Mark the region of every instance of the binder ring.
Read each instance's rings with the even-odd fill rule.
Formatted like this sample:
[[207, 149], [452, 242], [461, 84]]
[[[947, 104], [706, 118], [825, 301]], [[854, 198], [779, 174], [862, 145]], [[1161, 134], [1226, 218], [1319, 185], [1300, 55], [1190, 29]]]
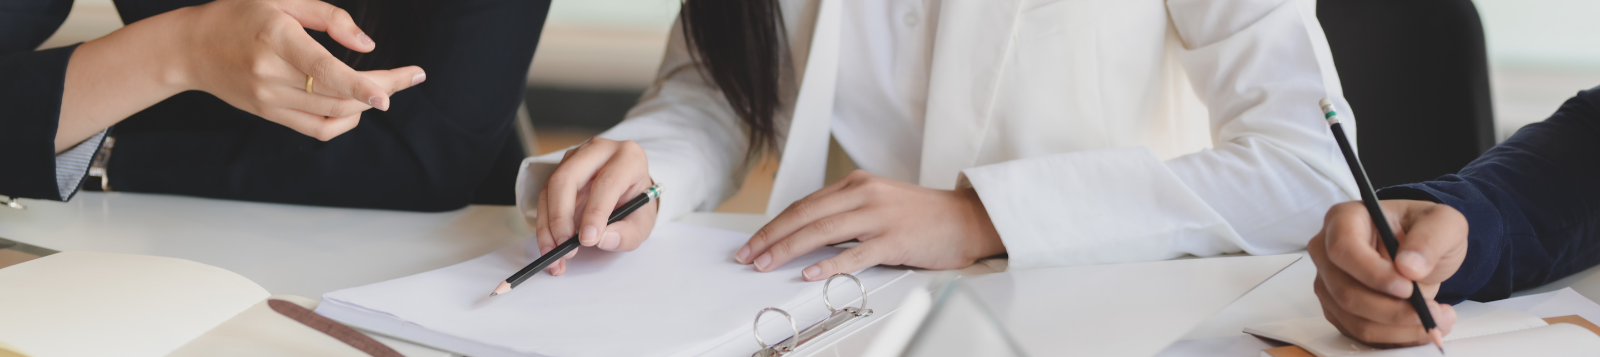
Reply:
[[795, 350], [796, 341], [799, 337], [800, 333], [794, 318], [784, 310], [773, 307], [768, 307], [760, 311], [757, 316], [753, 328], [755, 338], [762, 349], [768, 348], [768, 346], [760, 336], [759, 323], [762, 316], [769, 311], [777, 312], [784, 315], [788, 320], [794, 333], [794, 337], [787, 339], [787, 346], [772, 346], [776, 349], [780, 349], [785, 352]]
[[843, 273], [839, 273], [830, 277], [824, 284], [824, 302], [830, 313], [834, 313], [838, 311], [831, 302], [828, 290], [831, 283], [835, 278], [846, 277], [854, 281], [860, 289], [861, 295], [861, 301], [860, 308], [854, 313], [861, 315], [863, 311], [866, 311], [867, 297], [864, 284], [856, 277], [851, 274]]

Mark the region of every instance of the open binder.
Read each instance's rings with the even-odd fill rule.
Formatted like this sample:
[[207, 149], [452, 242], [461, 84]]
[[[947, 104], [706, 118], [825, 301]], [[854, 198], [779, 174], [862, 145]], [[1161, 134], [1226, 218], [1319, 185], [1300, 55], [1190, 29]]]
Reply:
[[[351, 326], [441, 349], [476, 357], [515, 356], [748, 356], [753, 352], [750, 316], [768, 306], [784, 310], [796, 320], [794, 331], [826, 319], [838, 311], [862, 312], [854, 322], [828, 325], [840, 331], [817, 336], [844, 334], [877, 318], [885, 309], [868, 315], [856, 301], [861, 291], [873, 297], [886, 287], [907, 287], [913, 271], [890, 268], [871, 268], [852, 274], [861, 284], [859, 289], [840, 289], [836, 278], [831, 289], [823, 283], [801, 281], [800, 269], [842, 251], [837, 248], [824, 248], [763, 274], [728, 258], [749, 236], [738, 233], [670, 222], [661, 223], [643, 248], [625, 254], [582, 249], [569, 263], [567, 274], [559, 277], [536, 276], [511, 293], [489, 298], [486, 291], [538, 254], [517, 246], [434, 271], [326, 294], [316, 312]], [[789, 337], [789, 322], [769, 317], [760, 321], [767, 342]], [[796, 341], [795, 349], [807, 345]]]

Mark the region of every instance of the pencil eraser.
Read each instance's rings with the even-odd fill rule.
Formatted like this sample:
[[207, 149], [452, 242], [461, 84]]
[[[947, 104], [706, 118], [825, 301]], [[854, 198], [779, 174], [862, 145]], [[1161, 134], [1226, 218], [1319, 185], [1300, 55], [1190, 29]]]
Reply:
[[1328, 106], [1332, 104], [1330, 99], [1326, 98], [1324, 98], [1319, 101], [1319, 106], [1323, 107]]

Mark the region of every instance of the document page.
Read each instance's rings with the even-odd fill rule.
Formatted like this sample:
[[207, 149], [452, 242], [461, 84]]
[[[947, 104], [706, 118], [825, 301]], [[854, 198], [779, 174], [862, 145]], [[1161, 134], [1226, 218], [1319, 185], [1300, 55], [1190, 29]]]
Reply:
[[[1335, 357], [1370, 352], [1379, 350], [1343, 336], [1336, 328], [1323, 317], [1314, 317], [1261, 324], [1245, 328], [1245, 333], [1294, 344], [1320, 357]], [[1471, 301], [1464, 301], [1454, 306], [1457, 312], [1457, 322], [1444, 340], [1448, 342], [1535, 328], [1547, 325], [1543, 320], [1531, 314], [1503, 307]]]
[[68, 251], [44, 257], [0, 270], [0, 342], [28, 355], [39, 357], [62, 356], [165, 356], [269, 296], [266, 290], [241, 276], [226, 270], [182, 259], [124, 254]]
[[[490, 297], [489, 292], [505, 278], [535, 258], [522, 243], [460, 264], [412, 276], [326, 294], [318, 313], [359, 327], [477, 356], [657, 356], [695, 354], [739, 336], [748, 336], [754, 316], [764, 307], [779, 307], [794, 313], [801, 328], [826, 315], [824, 306], [796, 306], [821, 296], [823, 283], [801, 281], [800, 269], [842, 251], [837, 248], [822, 248], [765, 274], [732, 261], [732, 256], [749, 235], [677, 223], [659, 223], [651, 237], [636, 251], [616, 253], [581, 247], [563, 276], [535, 275], [508, 294]], [[858, 274], [870, 290], [908, 272], [876, 267]], [[847, 293], [860, 295], [852, 282], [836, 280], [832, 294]], [[783, 320], [775, 313], [764, 320], [764, 324]]]
[[[1563, 323], [1499, 334], [1462, 339], [1446, 343], [1447, 357], [1488, 357], [1521, 356], [1564, 357], [1594, 356], [1600, 353], [1600, 337], [1586, 329], [1573, 325]], [[1361, 357], [1430, 357], [1439, 356], [1439, 352], [1434, 345], [1426, 345], [1378, 351], [1355, 355]]]

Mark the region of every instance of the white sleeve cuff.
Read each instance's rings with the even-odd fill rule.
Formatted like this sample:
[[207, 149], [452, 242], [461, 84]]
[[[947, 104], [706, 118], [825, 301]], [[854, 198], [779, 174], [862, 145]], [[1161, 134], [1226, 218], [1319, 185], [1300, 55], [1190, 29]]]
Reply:
[[1010, 269], [1020, 269], [1161, 260], [1188, 254], [1208, 255], [1237, 250], [1238, 238], [1227, 222], [1196, 195], [1149, 150], [1141, 147], [1066, 153], [1018, 160], [967, 169], [963, 173], [979, 195], [1008, 252]]

